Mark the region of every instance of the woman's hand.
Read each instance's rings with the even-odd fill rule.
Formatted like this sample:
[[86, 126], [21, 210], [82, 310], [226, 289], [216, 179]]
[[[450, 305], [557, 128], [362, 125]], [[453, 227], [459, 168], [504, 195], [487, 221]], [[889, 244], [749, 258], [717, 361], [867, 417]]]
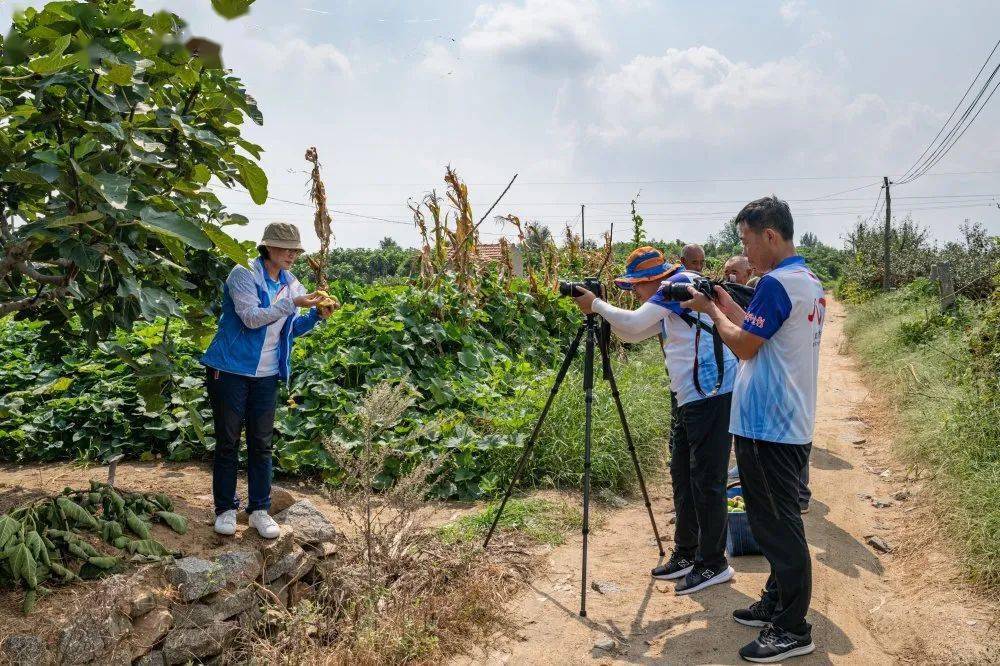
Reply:
[[293, 303], [300, 308], [310, 308], [318, 306], [322, 302], [324, 297], [314, 292], [293, 298]]
[[325, 298], [321, 304], [317, 305], [317, 313], [320, 319], [325, 320], [335, 311], [341, 307], [341, 303], [335, 298], [331, 296]]

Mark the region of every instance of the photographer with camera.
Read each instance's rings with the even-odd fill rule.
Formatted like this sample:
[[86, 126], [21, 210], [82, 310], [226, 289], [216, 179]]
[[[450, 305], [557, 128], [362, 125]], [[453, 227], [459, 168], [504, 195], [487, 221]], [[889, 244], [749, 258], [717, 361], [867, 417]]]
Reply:
[[737, 623], [764, 628], [757, 639], [740, 649], [740, 656], [749, 661], [769, 663], [814, 652], [810, 625], [806, 620], [811, 594], [811, 562], [799, 505], [799, 478], [808, 459], [814, 428], [820, 343], [826, 304], [822, 285], [795, 250], [793, 239], [793, 220], [787, 203], [770, 196], [749, 203], [735, 217], [746, 256], [762, 276], [745, 311], [724, 289], [716, 288], [711, 296], [689, 287], [691, 299], [681, 305], [709, 315], [722, 339], [740, 360], [734, 388], [730, 428], [735, 437], [736, 454], [751, 530], [772, 569], [760, 601], [732, 613]]
[[[687, 298], [684, 286], [704, 279], [695, 271], [678, 266], [668, 267], [660, 250], [645, 245], [632, 252], [627, 260], [626, 273], [614, 281], [620, 288], [634, 291], [643, 303], [635, 312], [615, 307], [579, 287], [576, 302], [585, 314], [596, 313], [605, 319], [621, 340], [628, 342], [637, 342], [659, 334], [671, 385], [672, 414], [670, 467], [676, 516], [675, 549], [668, 562], [652, 570], [653, 578], [680, 579], [675, 588], [677, 595], [687, 594], [730, 580], [734, 574], [725, 556], [727, 513], [725, 486], [731, 438], [729, 431], [731, 394], [737, 362], [735, 356], [712, 335], [712, 324], [708, 318], [681, 306], [676, 298], [670, 299], [662, 291], [671, 285]], [[701, 250], [696, 246], [687, 246], [685, 250], [689, 260], [698, 260], [698, 252], [686, 252], [691, 248]], [[713, 338], [711, 343], [700, 340], [703, 331]], [[703, 263], [705, 254], [701, 251], [699, 265]]]

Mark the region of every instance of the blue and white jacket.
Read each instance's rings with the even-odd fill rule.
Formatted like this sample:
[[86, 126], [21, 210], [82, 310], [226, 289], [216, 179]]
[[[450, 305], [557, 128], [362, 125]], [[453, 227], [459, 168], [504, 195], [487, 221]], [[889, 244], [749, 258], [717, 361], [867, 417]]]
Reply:
[[290, 357], [294, 338], [309, 332], [320, 321], [316, 309], [312, 308], [307, 314], [300, 316], [292, 299], [307, 293], [299, 281], [288, 271], [280, 270], [279, 283], [289, 291], [289, 298], [281, 299], [271, 304], [265, 280], [266, 274], [262, 259], [257, 259], [249, 267], [235, 266], [226, 280], [223, 291], [222, 312], [215, 336], [200, 362], [210, 368], [237, 375], [256, 377], [268, 325], [287, 317], [281, 329], [278, 347], [278, 375], [287, 381], [290, 376]]

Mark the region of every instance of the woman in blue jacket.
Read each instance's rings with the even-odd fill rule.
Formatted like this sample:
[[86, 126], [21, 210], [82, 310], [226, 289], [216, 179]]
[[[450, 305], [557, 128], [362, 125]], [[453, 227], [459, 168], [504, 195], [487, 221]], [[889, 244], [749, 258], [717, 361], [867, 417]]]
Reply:
[[[269, 515], [272, 469], [272, 439], [279, 378], [288, 381], [290, 374], [290, 358], [294, 338], [309, 332], [318, 322], [331, 314], [335, 306], [319, 307], [324, 297], [307, 291], [289, 271], [296, 258], [304, 251], [297, 227], [286, 223], [274, 223], [267, 226], [258, 249], [261, 256], [248, 267], [236, 266], [227, 278], [223, 291], [222, 311], [216, 335], [201, 360], [207, 371], [207, 387], [213, 411], [216, 441], [213, 469], [213, 492], [216, 516], [215, 531], [223, 535], [235, 534], [239, 501], [235, 493], [241, 431], [246, 429], [249, 494], [247, 508], [250, 524], [265, 538], [276, 538], [281, 530]], [[299, 315], [299, 308], [310, 308], [307, 314]]]

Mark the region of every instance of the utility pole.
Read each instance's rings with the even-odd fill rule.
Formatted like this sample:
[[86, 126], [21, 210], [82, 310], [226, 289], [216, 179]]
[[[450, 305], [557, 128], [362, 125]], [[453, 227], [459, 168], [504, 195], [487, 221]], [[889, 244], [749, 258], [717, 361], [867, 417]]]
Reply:
[[891, 206], [890, 181], [886, 175], [884, 181], [885, 197], [886, 201], [884, 239], [883, 289], [887, 292], [890, 288], [890, 237], [891, 229], [890, 225], [891, 215]]
[[586, 236], [585, 233], [585, 205], [581, 203], [581, 214], [580, 212], [581, 220], [581, 248], [585, 249]]

